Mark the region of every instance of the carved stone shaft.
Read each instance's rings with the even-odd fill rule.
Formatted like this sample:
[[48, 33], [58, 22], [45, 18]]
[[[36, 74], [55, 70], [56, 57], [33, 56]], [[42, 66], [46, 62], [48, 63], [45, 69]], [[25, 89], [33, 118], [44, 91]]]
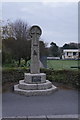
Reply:
[[32, 74], [35, 74], [40, 73], [40, 68], [39, 55], [39, 38], [41, 34], [42, 31], [41, 31], [40, 27], [36, 26], [32, 26], [30, 30], [30, 34], [32, 39], [31, 40], [31, 65], [30, 70]]

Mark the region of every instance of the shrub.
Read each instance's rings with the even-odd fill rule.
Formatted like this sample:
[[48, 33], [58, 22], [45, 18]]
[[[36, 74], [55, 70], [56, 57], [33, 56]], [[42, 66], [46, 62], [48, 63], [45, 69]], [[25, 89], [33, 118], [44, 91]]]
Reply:
[[78, 88], [80, 88], [80, 84], [79, 80], [80, 76], [80, 71], [66, 70], [53, 70], [49, 69], [51, 70], [47, 69], [47, 70], [42, 69], [42, 71], [46, 73], [47, 79], [51, 81], [52, 82], [56, 82], [61, 83], [72, 86]]
[[[80, 86], [79, 77], [80, 79], [80, 71], [76, 71], [66, 70], [57, 70], [45, 69], [41, 69], [42, 74], [43, 73], [46, 73], [46, 77], [48, 81], [49, 79], [51, 82], [55, 82], [62, 83], [68, 85], [70, 85], [74, 87], [79, 88]], [[2, 72], [2, 82], [3, 84], [9, 82], [17, 82], [22, 79], [24, 79], [24, 73], [26, 73], [30, 72], [30, 70], [25, 68], [25, 67], [21, 68], [11, 68], [3, 69]]]
[[6, 68], [8, 69], [3, 69], [2, 72], [2, 82], [3, 84], [7, 82], [17, 82], [21, 79], [24, 79], [24, 74], [25, 72], [29, 72], [29, 69], [23, 68]]

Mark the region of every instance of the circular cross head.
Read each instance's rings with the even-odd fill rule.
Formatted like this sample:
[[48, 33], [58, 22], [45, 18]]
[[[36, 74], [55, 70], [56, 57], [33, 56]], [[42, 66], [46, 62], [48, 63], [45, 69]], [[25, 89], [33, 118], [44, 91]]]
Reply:
[[31, 27], [30, 30], [30, 35], [32, 36], [37, 35], [39, 38], [42, 33], [42, 31], [40, 27], [35, 25]]

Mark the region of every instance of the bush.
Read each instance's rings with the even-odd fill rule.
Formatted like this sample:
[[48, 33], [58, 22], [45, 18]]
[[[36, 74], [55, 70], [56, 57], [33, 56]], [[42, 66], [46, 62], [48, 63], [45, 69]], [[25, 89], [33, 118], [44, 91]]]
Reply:
[[66, 70], [56, 70], [46, 69], [48, 70], [42, 69], [41, 71], [46, 73], [46, 75], [47, 79], [51, 81], [52, 82], [56, 82], [65, 84], [71, 86], [78, 88], [80, 88], [80, 84], [79, 80], [80, 76], [80, 71]]
[[[51, 80], [49, 81], [54, 82], [62, 83], [68, 85], [70, 85], [74, 87], [79, 88], [80, 86], [79, 81], [80, 75], [80, 71], [76, 71], [66, 70], [57, 70], [45, 69], [41, 69], [42, 74], [43, 73], [46, 73], [47, 80]], [[5, 68], [7, 69], [3, 69], [2, 72], [2, 82], [3, 84], [9, 82], [17, 82], [22, 79], [24, 79], [24, 73], [26, 73], [30, 72], [30, 70], [26, 68]]]
[[2, 70], [2, 82], [3, 84], [7, 82], [17, 82], [22, 79], [24, 79], [24, 74], [25, 72], [29, 72], [29, 69], [23, 68], [6, 68]]

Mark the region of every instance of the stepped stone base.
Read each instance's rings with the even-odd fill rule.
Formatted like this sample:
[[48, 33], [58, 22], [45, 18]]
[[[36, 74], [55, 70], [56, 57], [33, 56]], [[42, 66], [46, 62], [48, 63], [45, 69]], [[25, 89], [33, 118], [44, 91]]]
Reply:
[[49, 81], [47, 79], [45, 83], [34, 84], [30, 84], [26, 83], [25, 82], [24, 80], [20, 80], [19, 83], [18, 87], [21, 89], [28, 90], [39, 90], [48, 89], [52, 87], [52, 83]]
[[53, 85], [52, 84], [49, 80], [46, 80], [46, 74], [42, 73], [38, 74], [25, 73], [24, 80], [20, 80], [19, 83], [20, 84], [14, 85], [14, 91], [17, 93], [28, 96], [44, 95], [47, 95], [54, 92], [56, 89], [57, 91], [57, 87], [56, 87]]
[[42, 90], [24, 90], [19, 88], [18, 85], [15, 85], [14, 87], [14, 91], [17, 93], [22, 94], [20, 95], [32, 96], [45, 95], [51, 94], [52, 93], [56, 90], [58, 89], [56, 88], [53, 84], [51, 88]]

